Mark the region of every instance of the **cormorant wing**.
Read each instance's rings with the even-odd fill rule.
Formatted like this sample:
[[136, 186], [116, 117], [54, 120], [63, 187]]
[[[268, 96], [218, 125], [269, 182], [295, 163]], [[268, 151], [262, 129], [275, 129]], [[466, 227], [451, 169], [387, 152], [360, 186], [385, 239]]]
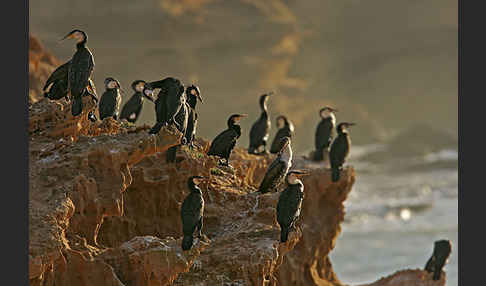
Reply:
[[334, 127], [331, 120], [322, 120], [318, 125], [316, 129], [315, 138], [315, 144], [316, 150], [320, 150], [326, 148], [331, 144], [332, 132], [332, 131]]
[[250, 130], [250, 146], [254, 146], [260, 143], [261, 140], [267, 140], [269, 135], [268, 131], [269, 127], [269, 122], [267, 118], [266, 118], [263, 113], [259, 118], [252, 126]]
[[75, 94], [82, 94], [83, 90], [88, 84], [88, 82], [94, 68], [94, 61], [93, 57], [91, 53], [88, 49], [84, 48], [85, 49], [79, 49], [73, 56], [70, 67], [69, 75], [70, 79], [71, 90], [74, 90]]
[[231, 129], [227, 129], [225, 130], [215, 137], [211, 144], [210, 148], [208, 152], [208, 155], [221, 155], [221, 156], [229, 149], [233, 146], [234, 147], [236, 143], [236, 139], [238, 138], [238, 134], [233, 130]]
[[68, 61], [57, 68], [53, 71], [47, 80], [43, 88], [44, 92], [50, 84], [56, 81], [64, 79], [67, 79], [69, 70], [69, 67], [71, 63], [71, 61]]
[[[120, 114], [120, 119], [128, 119], [135, 120], [142, 109], [141, 96], [139, 97], [136, 92], [123, 106]], [[129, 118], [133, 115], [131, 114], [135, 114], [135, 118]]]
[[334, 166], [339, 167], [343, 165], [348, 154], [349, 148], [346, 136], [344, 135], [342, 136], [337, 136], [333, 143], [331, 147], [329, 157], [330, 155], [331, 166]]
[[203, 215], [203, 207], [204, 203], [202, 197], [198, 194], [194, 193], [190, 193], [186, 198], [183, 203], [181, 207], [181, 214], [183, 226], [183, 233], [186, 235], [191, 235], [194, 231], [196, 225], [199, 221]]
[[263, 192], [267, 192], [271, 188], [277, 183], [279, 179], [281, 179], [284, 174], [286, 167], [286, 166], [285, 162], [279, 160], [278, 156], [271, 164], [267, 170], [263, 179], [260, 185], [259, 190]]
[[295, 220], [300, 214], [300, 209], [303, 195], [299, 194], [299, 190], [294, 190], [295, 186], [287, 187], [280, 195], [279, 200], [277, 206], [277, 220], [279, 224], [289, 227]]

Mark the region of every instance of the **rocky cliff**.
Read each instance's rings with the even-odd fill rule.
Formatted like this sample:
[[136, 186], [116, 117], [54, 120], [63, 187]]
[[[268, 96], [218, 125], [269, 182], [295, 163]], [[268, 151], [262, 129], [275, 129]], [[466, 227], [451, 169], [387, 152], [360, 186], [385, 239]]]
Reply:
[[[243, 149], [236, 148], [231, 158], [232, 168], [217, 167], [217, 159], [204, 155], [210, 143], [199, 138], [195, 149], [180, 148], [176, 164], [165, 163], [165, 150], [179, 143], [182, 134], [167, 126], [157, 135], [148, 135], [148, 126], [137, 127], [128, 123], [106, 119], [102, 122], [92, 123], [87, 120], [87, 113], [96, 107], [89, 98], [84, 98], [86, 109], [80, 117], [72, 118], [69, 103], [64, 100], [54, 102], [44, 98], [30, 106], [29, 175], [29, 277], [32, 285], [343, 285], [334, 273], [328, 255], [333, 248], [345, 213], [343, 204], [355, 181], [355, 174], [352, 167], [346, 168], [339, 183], [330, 183], [330, 172], [323, 168], [311, 168], [313, 174], [304, 178], [305, 194], [303, 212], [296, 231], [291, 234], [288, 243], [278, 244], [279, 230], [275, 215], [278, 192], [258, 196], [254, 194], [273, 155], [263, 156], [248, 155]], [[180, 247], [181, 239], [180, 205], [187, 194], [186, 178], [194, 173], [210, 177], [209, 183], [201, 185], [206, 203], [204, 237], [196, 242], [191, 251], [183, 252]], [[445, 285], [445, 274], [438, 282], [432, 282], [428, 274], [419, 270], [398, 272], [371, 285]], [[308, 167], [303, 159], [295, 158], [295, 164], [301, 167]]]

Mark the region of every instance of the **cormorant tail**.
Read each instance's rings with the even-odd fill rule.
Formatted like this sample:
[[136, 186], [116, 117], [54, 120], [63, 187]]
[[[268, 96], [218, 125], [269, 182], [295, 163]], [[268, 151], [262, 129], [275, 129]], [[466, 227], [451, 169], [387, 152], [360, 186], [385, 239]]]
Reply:
[[251, 154], [255, 154], [255, 148], [252, 146], [251, 145], [248, 149], [248, 153]]
[[439, 280], [441, 275], [441, 270], [439, 269], [437, 269], [434, 271], [433, 280]]
[[313, 160], [316, 161], [322, 161], [324, 159], [323, 156], [323, 149], [317, 149], [316, 151], [315, 149], [314, 156]]
[[83, 108], [83, 104], [82, 97], [80, 96], [78, 97], [74, 97], [72, 104], [72, 114], [73, 116], [77, 116], [81, 114]]
[[164, 123], [161, 123], [157, 122], [151, 129], [149, 132], [149, 134], [158, 134], [158, 133], [160, 130], [164, 125]]
[[283, 228], [281, 229], [280, 242], [282, 242], [283, 243], [287, 241], [289, 232], [289, 228]]
[[191, 235], [189, 236], [184, 236], [182, 242], [181, 246], [183, 250], [187, 250], [191, 249], [191, 248], [193, 244], [193, 236]]
[[173, 146], [168, 149], [166, 155], [166, 162], [169, 163], [174, 163], [176, 161], [176, 157], [177, 149], [178, 146]]
[[336, 182], [339, 181], [340, 177], [340, 169], [335, 167], [333, 167], [332, 170], [332, 182]]

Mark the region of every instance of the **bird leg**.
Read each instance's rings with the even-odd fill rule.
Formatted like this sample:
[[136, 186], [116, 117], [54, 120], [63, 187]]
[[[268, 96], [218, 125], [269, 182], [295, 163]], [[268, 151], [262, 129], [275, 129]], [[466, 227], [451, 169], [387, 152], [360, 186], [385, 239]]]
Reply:
[[198, 230], [198, 238], [201, 239], [202, 237], [202, 231], [203, 223], [203, 219], [201, 216], [201, 219], [199, 221], [197, 226]]

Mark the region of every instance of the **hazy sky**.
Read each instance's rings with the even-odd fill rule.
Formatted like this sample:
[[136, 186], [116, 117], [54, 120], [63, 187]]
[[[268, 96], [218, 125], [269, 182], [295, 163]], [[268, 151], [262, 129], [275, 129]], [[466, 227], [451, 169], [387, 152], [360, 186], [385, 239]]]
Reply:
[[[58, 44], [59, 39], [74, 28], [81, 28], [89, 34], [88, 45], [95, 57], [94, 79], [100, 96], [104, 90], [103, 79], [109, 76], [116, 77], [128, 91], [131, 82], [137, 79], [152, 81], [171, 76], [177, 77], [186, 84], [195, 83], [199, 85], [205, 102], [199, 106], [199, 135], [211, 139], [225, 128], [227, 117], [233, 113], [247, 113], [250, 117], [242, 121], [243, 135], [237, 145], [247, 147], [249, 128], [259, 115], [258, 96], [273, 89], [278, 94], [268, 102], [272, 120], [280, 114], [286, 114], [296, 125], [295, 147], [298, 152], [312, 148], [315, 127], [319, 120], [318, 111], [324, 104], [339, 108], [338, 121], [355, 121], [359, 124], [351, 134], [356, 144], [372, 142], [397, 130], [418, 122], [424, 122], [457, 135], [457, 81], [458, 49], [457, 0], [408, 0], [404, 1], [374, 0], [315, 0], [311, 1], [249, 0], [232, 1], [214, 0], [133, 1], [123, 0], [97, 1], [91, 0], [75, 1], [45, 0], [30, 2], [30, 32], [35, 35], [63, 62], [69, 60], [74, 51], [74, 43], [66, 41]], [[140, 123], [153, 123], [155, 119], [153, 103], [146, 102]], [[271, 139], [276, 131], [273, 120]]]

